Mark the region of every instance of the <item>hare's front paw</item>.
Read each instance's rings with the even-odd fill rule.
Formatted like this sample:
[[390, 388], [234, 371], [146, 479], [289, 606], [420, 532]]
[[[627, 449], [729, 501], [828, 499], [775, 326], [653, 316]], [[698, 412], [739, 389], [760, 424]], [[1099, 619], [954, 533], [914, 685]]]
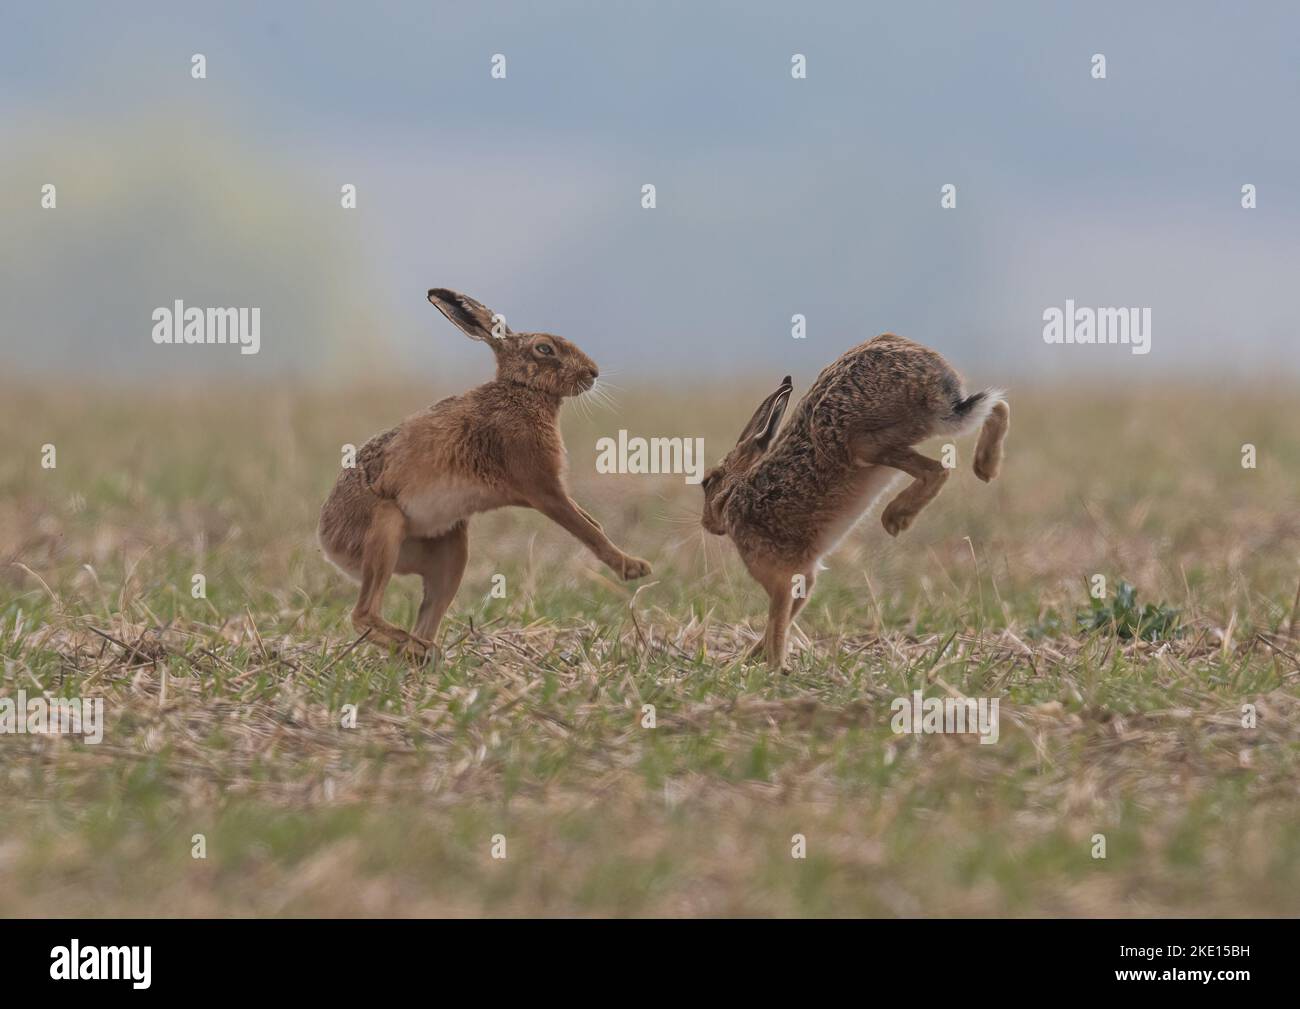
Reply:
[[645, 577], [651, 574], [652, 569], [648, 562], [639, 558], [625, 556], [623, 560], [623, 571], [622, 576], [624, 580], [633, 580]]
[[888, 534], [895, 537], [901, 532], [909, 528], [915, 516], [914, 514], [903, 509], [897, 508], [891, 503], [884, 511], [881, 517], [882, 525]]

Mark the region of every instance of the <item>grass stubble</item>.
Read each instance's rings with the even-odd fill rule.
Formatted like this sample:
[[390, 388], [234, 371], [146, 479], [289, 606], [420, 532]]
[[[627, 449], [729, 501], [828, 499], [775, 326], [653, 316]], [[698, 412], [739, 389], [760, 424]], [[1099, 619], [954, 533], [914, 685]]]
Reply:
[[[656, 566], [646, 584], [622, 585], [542, 517], [511, 510], [474, 519], [468, 574], [441, 633], [441, 658], [420, 670], [357, 639], [347, 619], [355, 588], [318, 556], [315, 517], [347, 441], [355, 444], [438, 397], [411, 386], [286, 394], [237, 387], [50, 394], [16, 386], [0, 402], [10, 452], [0, 459], [0, 694], [105, 698], [107, 729], [98, 746], [61, 736], [0, 735], [0, 913], [7, 915], [944, 915], [1289, 915], [1300, 912], [1300, 626], [1300, 437], [1293, 391], [1172, 387], [1153, 391], [1093, 388], [1012, 394], [1013, 425], [1003, 477], [986, 487], [969, 472], [970, 443], [959, 443], [959, 469], [910, 532], [890, 541], [872, 513], [833, 555], [800, 622], [788, 678], [738, 661], [761, 630], [765, 604], [727, 544], [698, 530], [699, 489], [676, 477], [595, 475], [595, 438], [626, 427], [633, 435], [704, 435], [710, 460], [724, 452], [757, 395], [716, 402], [635, 392], [564, 417], [574, 493], [621, 546]], [[999, 697], [1000, 739], [893, 733], [890, 702], [920, 688], [929, 696]], [[1097, 573], [1178, 614], [1152, 641], [1090, 614], [1089, 580]], [[418, 581], [395, 579], [386, 614], [409, 625], [418, 604]], [[57, 468], [40, 468], [40, 445], [56, 445]], [[1241, 468], [1242, 444], [1256, 445], [1258, 468]], [[206, 577], [206, 599], [191, 595], [194, 574]], [[505, 575], [505, 598], [492, 596], [493, 575]]]

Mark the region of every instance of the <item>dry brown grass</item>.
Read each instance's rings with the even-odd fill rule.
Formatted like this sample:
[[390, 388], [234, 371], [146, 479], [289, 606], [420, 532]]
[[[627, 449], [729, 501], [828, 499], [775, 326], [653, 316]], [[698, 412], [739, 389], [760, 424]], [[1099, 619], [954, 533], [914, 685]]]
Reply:
[[[357, 442], [430, 396], [411, 389], [286, 397], [223, 389], [53, 399], [36, 389], [6, 396], [0, 419], [21, 449], [0, 468], [0, 646], [6, 662], [1, 690], [104, 697], [109, 729], [97, 747], [57, 737], [0, 736], [0, 910], [8, 914], [1288, 914], [1300, 897], [1297, 590], [1300, 551], [1294, 394], [1265, 390], [1076, 391], [1017, 396], [1005, 478], [986, 488], [963, 468], [908, 535], [891, 542], [870, 518], [835, 557], [808, 610], [790, 678], [736, 663], [761, 626], [760, 597], [723, 543], [703, 540], [694, 525], [699, 491], [676, 480], [593, 475], [596, 433], [702, 434], [715, 458], [748, 402], [712, 404], [630, 395], [620, 412], [565, 419], [577, 495], [628, 550], [651, 558], [657, 573], [640, 592], [610, 581], [558, 531], [536, 517], [503, 513], [474, 522], [470, 571], [444, 633], [442, 663], [417, 672], [356, 640], [346, 621], [350, 587], [314, 553], [314, 514], [346, 441]], [[970, 737], [894, 735], [889, 704], [914, 690], [1001, 699], [1001, 739], [988, 747]], [[1178, 635], [1149, 643], [1075, 625], [1094, 572], [1180, 610]], [[410, 621], [416, 594], [410, 585], [392, 591], [390, 616]], [[1240, 444], [1259, 446], [1259, 470], [1240, 469]], [[42, 443], [58, 445], [58, 470], [38, 468]], [[492, 573], [507, 575], [507, 599], [487, 595]], [[194, 571], [208, 576], [208, 599], [189, 596]], [[807, 836], [808, 859], [791, 859], [791, 835]], [[359, 706], [357, 729], [340, 727], [343, 704]], [[193, 834], [205, 834], [208, 858], [190, 858]], [[508, 858], [490, 857], [494, 834], [506, 836]], [[1242, 727], [1242, 704], [1255, 705], [1257, 728]], [[1091, 857], [1096, 833], [1107, 835], [1107, 858]], [[655, 705], [656, 728], [642, 728], [643, 704]]]

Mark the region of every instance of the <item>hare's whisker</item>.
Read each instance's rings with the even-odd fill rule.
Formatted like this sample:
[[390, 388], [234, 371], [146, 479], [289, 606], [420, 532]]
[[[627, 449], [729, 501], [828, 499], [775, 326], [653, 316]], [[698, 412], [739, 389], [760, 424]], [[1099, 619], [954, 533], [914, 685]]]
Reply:
[[605, 388], [603, 383], [599, 381], [584, 395], [589, 397], [596, 403], [603, 407], [613, 410], [617, 408], [617, 402], [611, 393]]

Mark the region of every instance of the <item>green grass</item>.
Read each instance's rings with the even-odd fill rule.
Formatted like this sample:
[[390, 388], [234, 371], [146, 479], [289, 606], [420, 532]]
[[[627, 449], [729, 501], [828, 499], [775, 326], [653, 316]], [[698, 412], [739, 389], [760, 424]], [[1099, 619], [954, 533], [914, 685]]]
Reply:
[[[594, 439], [623, 427], [641, 435], [704, 435], [710, 461], [722, 454], [762, 390], [726, 401], [629, 393], [619, 412], [565, 413], [574, 493], [622, 547], [656, 565], [643, 588], [618, 584], [556, 526], [517, 510], [474, 520], [469, 571], [442, 632], [442, 659], [420, 670], [356, 640], [347, 618], [355, 588], [318, 556], [314, 519], [348, 441], [356, 444], [437, 396], [408, 388], [286, 395], [259, 389], [48, 391], [29, 386], [0, 397], [9, 450], [0, 461], [0, 692], [105, 698], [104, 742], [0, 734], [0, 913], [136, 915], [704, 914], [787, 915], [1284, 915], [1300, 907], [1300, 644], [1294, 607], [1300, 574], [1299, 441], [1296, 395], [1272, 389], [1060, 390], [1016, 394], [1005, 474], [987, 487], [969, 473], [970, 442], [959, 442], [959, 470], [910, 531], [891, 541], [872, 514], [833, 555], [802, 618], [788, 678], [737, 661], [761, 629], [766, 604], [727, 544], [698, 531], [699, 490], [678, 478], [596, 476]], [[890, 702], [915, 690], [1000, 699], [1000, 740], [991, 746], [966, 736], [893, 734]], [[409, 625], [419, 601], [417, 583], [399, 578], [389, 590], [387, 615]], [[1107, 577], [1108, 599], [1094, 605], [1087, 590], [1093, 574]], [[1258, 446], [1259, 468], [1240, 468], [1242, 443]], [[57, 469], [39, 467], [44, 443], [57, 445]], [[205, 574], [207, 599], [190, 596], [193, 574]], [[492, 575], [506, 575], [506, 599], [491, 598]], [[346, 704], [359, 709], [356, 729], [339, 725]], [[191, 858], [193, 835], [205, 834], [207, 858]], [[1106, 859], [1093, 859], [1093, 835], [1106, 835]], [[807, 858], [791, 857], [793, 835], [806, 838]], [[506, 859], [492, 858], [493, 835], [505, 835]], [[644, 704], [655, 705], [656, 728], [641, 727]], [[1257, 727], [1242, 727], [1244, 704], [1256, 706]]]

